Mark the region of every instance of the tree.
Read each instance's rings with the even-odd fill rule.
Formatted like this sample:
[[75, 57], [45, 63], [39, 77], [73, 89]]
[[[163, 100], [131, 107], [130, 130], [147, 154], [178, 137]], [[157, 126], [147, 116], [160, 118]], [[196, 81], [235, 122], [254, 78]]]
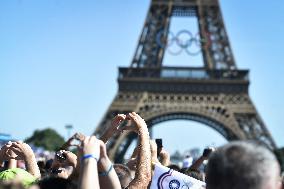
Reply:
[[59, 149], [63, 144], [64, 142], [64, 138], [53, 129], [49, 128], [45, 128], [47, 129], [39, 130], [35, 130], [32, 136], [26, 139], [25, 142], [31, 144], [32, 144], [38, 147], [42, 147], [46, 149], [46, 150], [55, 151]]

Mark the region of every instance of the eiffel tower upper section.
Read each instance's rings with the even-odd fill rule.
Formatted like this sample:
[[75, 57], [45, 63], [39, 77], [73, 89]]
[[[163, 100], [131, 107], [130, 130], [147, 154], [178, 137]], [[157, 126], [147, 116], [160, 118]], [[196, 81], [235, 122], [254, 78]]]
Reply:
[[[145, 86], [149, 91], [156, 92], [171, 92], [166, 89], [171, 89], [175, 92], [206, 93], [240, 93], [248, 93], [248, 70], [239, 70], [237, 69], [224, 24], [218, 0], [152, 0], [146, 18], [130, 68], [119, 68], [119, 90], [139, 90], [136, 84], [134, 86], [128, 81], [134, 78], [143, 78], [143, 82], [150, 79], [160, 80], [161, 78], [171, 80], [174, 78], [193, 82], [191, 87], [173, 84], [173, 88], [169, 87], [162, 87], [152, 86], [148, 83], [139, 89], [145, 90]], [[163, 61], [164, 55], [170, 43], [177, 43], [181, 48], [185, 48], [190, 43], [198, 43], [203, 59], [203, 67], [171, 67], [163, 66]], [[178, 39], [178, 35], [186, 34], [193, 35], [186, 30], [182, 31], [174, 37], [169, 30], [172, 17], [197, 17], [199, 32], [197, 38], [193, 38], [186, 43]], [[203, 81], [208, 83], [200, 89], [197, 85], [195, 88], [196, 81]], [[211, 87], [214, 82], [219, 84]], [[209, 80], [212, 82], [208, 85]], [[228, 81], [229, 79], [230, 83], [223, 81]], [[222, 85], [219, 85], [221, 81]], [[230, 85], [229, 87], [224, 87]]]
[[169, 30], [172, 17], [197, 17], [199, 30], [200, 38], [207, 41], [200, 45], [202, 46], [202, 53], [204, 61], [204, 66], [208, 69], [236, 69], [236, 66], [228, 38], [224, 25], [220, 9], [218, 0], [153, 0], [147, 15], [140, 37], [131, 66], [137, 68], [157, 68], [162, 67], [163, 58], [166, 48], [165, 49], [166, 44], [161, 45], [158, 41], [166, 42], [169, 35]]

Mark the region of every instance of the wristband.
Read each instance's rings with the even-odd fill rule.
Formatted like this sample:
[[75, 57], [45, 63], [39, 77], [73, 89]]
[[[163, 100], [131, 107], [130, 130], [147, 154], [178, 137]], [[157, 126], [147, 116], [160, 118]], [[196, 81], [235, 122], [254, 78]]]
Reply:
[[109, 168], [106, 172], [98, 172], [98, 175], [101, 176], [108, 176], [108, 175], [113, 168], [113, 164], [111, 164]]
[[92, 154], [85, 154], [81, 159], [81, 161], [84, 161], [85, 159], [94, 158], [98, 163], [99, 158], [98, 157], [94, 157], [96, 156]]

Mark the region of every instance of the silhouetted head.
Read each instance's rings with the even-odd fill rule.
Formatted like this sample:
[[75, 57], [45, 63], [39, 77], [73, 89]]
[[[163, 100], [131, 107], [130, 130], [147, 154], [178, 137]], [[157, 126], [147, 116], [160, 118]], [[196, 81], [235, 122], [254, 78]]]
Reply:
[[215, 152], [211, 156], [208, 163], [206, 173], [206, 177], [207, 189], [269, 189], [279, 189], [280, 185], [279, 179], [280, 171], [278, 163], [274, 155], [272, 152], [260, 145], [249, 142], [232, 142], [220, 148]]
[[41, 189], [74, 189], [76, 188], [75, 184], [71, 182], [71, 180], [58, 177], [50, 177], [46, 178], [42, 180], [38, 183], [40, 188]]
[[114, 164], [114, 166], [113, 166], [117, 174], [120, 181], [121, 186], [122, 188], [126, 188], [132, 180], [131, 176], [131, 172], [129, 168], [126, 166], [122, 164]]
[[168, 166], [167, 167], [176, 171], [180, 172], [180, 167], [178, 165], [172, 164]]

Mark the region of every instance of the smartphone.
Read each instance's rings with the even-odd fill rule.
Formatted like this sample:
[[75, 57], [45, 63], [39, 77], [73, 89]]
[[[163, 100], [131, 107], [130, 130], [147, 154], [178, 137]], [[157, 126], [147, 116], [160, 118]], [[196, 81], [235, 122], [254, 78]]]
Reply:
[[65, 160], [66, 160], [66, 155], [59, 151], [55, 153], [57, 154], [55, 155], [58, 161], [61, 162]]
[[205, 148], [203, 152], [203, 156], [205, 157], [209, 157], [210, 155], [214, 150], [213, 148], [209, 147], [207, 148]]
[[157, 155], [159, 158], [159, 155], [161, 151], [163, 146], [162, 141], [162, 139], [160, 138], [156, 139], [155, 140], [155, 141], [157, 145]]
[[130, 121], [126, 119], [124, 120], [119, 124], [118, 129], [121, 129], [127, 126], [128, 125], [128, 121]]
[[162, 140], [160, 137], [159, 139], [155, 139], [156, 145], [157, 143], [157, 148], [159, 149], [163, 147]]

